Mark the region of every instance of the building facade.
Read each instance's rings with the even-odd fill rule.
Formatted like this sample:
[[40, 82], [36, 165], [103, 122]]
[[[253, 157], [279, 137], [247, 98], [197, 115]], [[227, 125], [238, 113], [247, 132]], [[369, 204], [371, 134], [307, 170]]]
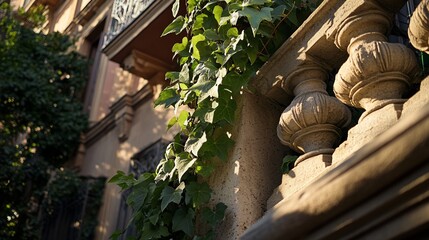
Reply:
[[[216, 170], [210, 180], [210, 185], [214, 191], [213, 202], [225, 202], [228, 207], [225, 220], [218, 233], [218, 239], [348, 239], [352, 238], [381, 239], [399, 238], [424, 239], [429, 230], [429, 128], [427, 60], [429, 18], [428, 1], [378, 0], [325, 0], [259, 71], [251, 83], [252, 93], [244, 92], [238, 105], [237, 119], [232, 130], [235, 142], [227, 163]], [[170, 49], [177, 40], [174, 36], [159, 38], [163, 30], [172, 20], [170, 8], [173, 0], [107, 1], [98, 0], [44, 1], [29, 0], [16, 3], [26, 8], [38, 2], [49, 6], [47, 31], [58, 31], [77, 37], [77, 50], [91, 60], [90, 77], [83, 100], [91, 122], [91, 128], [83, 136], [78, 155], [71, 165], [79, 168], [82, 175], [111, 177], [117, 170], [139, 172], [153, 169], [155, 161], [170, 137], [165, 131], [166, 122], [174, 113], [161, 109], [153, 109], [153, 102], [164, 84], [164, 72], [176, 68]], [[95, 239], [108, 239], [113, 231], [124, 226], [128, 213], [118, 187], [107, 184]], [[281, 173], [281, 160], [286, 154], [300, 154], [292, 171], [286, 174]]]

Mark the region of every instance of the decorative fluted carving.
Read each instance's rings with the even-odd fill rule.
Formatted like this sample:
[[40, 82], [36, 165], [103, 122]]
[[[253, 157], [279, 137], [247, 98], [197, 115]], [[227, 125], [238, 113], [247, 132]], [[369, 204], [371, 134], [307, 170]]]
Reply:
[[339, 100], [349, 105], [360, 108], [367, 110], [361, 118], [362, 119], [368, 114], [391, 103], [403, 103], [402, 96], [409, 86], [418, 71], [418, 65], [413, 52], [402, 44], [388, 43], [385, 34], [390, 27], [390, 16], [381, 10], [374, 9], [345, 19], [340, 25], [335, 36], [335, 43], [340, 49], [347, 50], [349, 54], [347, 61], [342, 65], [337, 74], [334, 85], [334, 90], [335, 94]]
[[408, 32], [409, 38], [413, 46], [419, 50], [424, 52], [429, 53], [429, 3], [427, 0], [423, 0], [418, 6], [415, 10], [411, 18], [409, 27]]
[[293, 91], [295, 98], [291, 103], [284, 111], [281, 116], [277, 130], [278, 136], [283, 144], [288, 146], [298, 152], [307, 154], [301, 158], [301, 161], [310, 156], [325, 153], [332, 153], [335, 145], [341, 137], [341, 128], [346, 126], [350, 123], [351, 115], [346, 106], [345, 106], [335, 98], [328, 95], [325, 82], [327, 77], [326, 72], [321, 68], [317, 66], [302, 66], [291, 74], [288, 77], [283, 83], [285, 90]]

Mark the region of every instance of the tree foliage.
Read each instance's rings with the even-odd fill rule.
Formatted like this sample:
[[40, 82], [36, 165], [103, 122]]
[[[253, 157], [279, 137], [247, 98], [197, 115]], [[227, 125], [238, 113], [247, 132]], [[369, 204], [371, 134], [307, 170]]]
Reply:
[[45, 34], [33, 30], [41, 27], [43, 20], [43, 9], [39, 8], [25, 12], [13, 12], [7, 4], [1, 4], [0, 11], [0, 162], [0, 239], [37, 239], [39, 229], [36, 219], [40, 205], [47, 188], [47, 183], [51, 173], [58, 170], [61, 165], [70, 159], [77, 146], [80, 134], [87, 127], [87, 116], [83, 113], [79, 96], [86, 80], [87, 72], [86, 61], [75, 52], [70, 50], [73, 44], [69, 37], [56, 33]]
[[[131, 223], [139, 228], [137, 239], [213, 239], [215, 235], [215, 228], [224, 217], [226, 206], [222, 202], [211, 208], [209, 203], [212, 191], [206, 181], [215, 168], [216, 162], [227, 161], [228, 151], [233, 144], [233, 137], [228, 131], [234, 124], [237, 104], [249, 81], [271, 55], [300, 24], [316, 5], [315, 1], [271, 0], [186, 0], [186, 12], [184, 16], [178, 15], [180, 8], [180, 0], [176, 0], [171, 11], [175, 19], [165, 29], [163, 35], [172, 34], [185, 34], [181, 42], [175, 43], [172, 49], [181, 66], [181, 71], [167, 73], [166, 77], [170, 82], [170, 86], [163, 90], [154, 104], [174, 107], [177, 112], [181, 106], [187, 106], [191, 111], [182, 111], [178, 116], [171, 119], [167, 127], [177, 125], [181, 130], [167, 149], [164, 157], [158, 166], [155, 174], [146, 174], [137, 179], [132, 176], [120, 172], [110, 180], [125, 189], [132, 189], [132, 193], [128, 199], [134, 213]], [[200, 215], [199, 222], [206, 227], [208, 231], [195, 231], [196, 215]]]

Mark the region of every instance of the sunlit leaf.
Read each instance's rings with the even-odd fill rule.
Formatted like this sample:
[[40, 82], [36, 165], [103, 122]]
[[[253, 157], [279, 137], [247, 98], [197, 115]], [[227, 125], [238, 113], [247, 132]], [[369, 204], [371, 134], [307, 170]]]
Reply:
[[207, 141], [206, 134], [205, 132], [201, 132], [203, 133], [199, 136], [195, 137], [189, 137], [185, 144], [185, 151], [193, 153], [196, 156], [198, 156], [198, 153], [204, 143]]
[[176, 17], [178, 13], [180, 6], [180, 0], [175, 0], [175, 1], [172, 6], [172, 11], [173, 17]]
[[216, 5], [213, 10], [213, 14], [215, 19], [216, 19], [217, 23], [220, 24], [221, 17], [223, 12], [223, 8], [221, 6], [217, 5]]
[[193, 53], [192, 55], [195, 59], [200, 60], [200, 50], [197, 45], [200, 42], [205, 41], [205, 39], [204, 35], [200, 34], [193, 36], [191, 40], [192, 45], [193, 49]]
[[197, 158], [192, 158], [188, 155], [190, 154], [183, 153], [185, 154], [178, 154], [180, 155], [176, 157], [175, 162], [176, 167], [178, 174], [178, 179], [180, 182], [183, 176], [193, 165], [197, 160]]

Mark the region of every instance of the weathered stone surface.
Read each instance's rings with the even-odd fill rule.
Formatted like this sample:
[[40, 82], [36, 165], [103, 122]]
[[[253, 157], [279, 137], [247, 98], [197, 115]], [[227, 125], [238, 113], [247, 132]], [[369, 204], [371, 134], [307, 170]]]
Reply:
[[401, 115], [402, 107], [402, 103], [398, 104], [389, 104], [375, 111], [368, 115], [364, 118], [355, 126], [348, 131], [348, 137], [346, 141], [342, 143], [339, 147], [335, 149], [332, 158], [332, 163], [338, 163], [343, 161], [353, 154], [359, 149], [363, 146], [371, 141], [375, 137], [379, 135], [397, 123]]
[[332, 156], [329, 154], [320, 154], [315, 156], [314, 156], [307, 159], [300, 164], [299, 164], [286, 174], [283, 175], [282, 179], [282, 183], [276, 188], [271, 196], [268, 201], [267, 206], [269, 210], [275, 205], [284, 199], [288, 198], [295, 193], [299, 191], [304, 189], [311, 183], [320, 175], [331, 168], [328, 167], [331, 165]]
[[372, 4], [368, 4], [368, 11], [355, 13], [342, 21], [335, 29], [332, 34], [335, 36], [335, 43], [340, 49], [345, 50], [349, 53], [349, 57], [339, 70], [335, 78], [334, 89], [335, 94], [339, 100], [349, 105], [360, 108], [364, 108], [368, 113], [389, 104], [392, 99], [400, 99], [409, 86], [418, 72], [418, 66], [417, 61], [413, 52], [402, 44], [398, 44], [388, 43], [385, 34], [391, 26], [391, 18], [390, 14], [384, 11], [377, 6]]
[[393, 126], [399, 119], [402, 109], [402, 105], [405, 101], [402, 97], [414, 80], [419, 70], [416, 58], [413, 51], [401, 44], [388, 43], [385, 34], [391, 26], [391, 14], [376, 4], [370, 1], [366, 6], [367, 10], [357, 12], [339, 22], [329, 33], [335, 40], [337, 47], [348, 52], [349, 56], [347, 60], [340, 68], [335, 78], [334, 91], [337, 98], [346, 104], [354, 107], [366, 109], [356, 126], [349, 130], [348, 139], [340, 147], [336, 149], [333, 158], [334, 162], [341, 161], [384, 131]]
[[427, 107], [429, 103], [429, 77], [426, 77], [421, 83], [420, 87], [420, 91], [419, 91], [408, 100], [404, 103], [403, 109], [401, 118], [406, 116], [411, 115], [415, 112], [420, 110], [423, 108]]
[[429, 183], [429, 134], [429, 108], [425, 108], [402, 120], [394, 126], [380, 135], [343, 162], [332, 167], [331, 171], [325, 173], [303, 190], [284, 200], [267, 212], [265, 216], [242, 235], [240, 239], [245, 240], [256, 239], [390, 239], [407, 236], [411, 239], [420, 239], [416, 236], [423, 237], [429, 223], [429, 192], [427, 187]]
[[421, 2], [416, 9], [411, 17], [409, 26], [408, 30], [408, 34], [410, 41], [414, 47], [429, 54], [429, 1], [421, 1]]
[[280, 184], [281, 176], [281, 159], [286, 153], [287, 149], [281, 145], [276, 135], [276, 125], [282, 109], [268, 101], [263, 97], [253, 95], [245, 92], [242, 98], [238, 103], [238, 111], [237, 116], [232, 133], [235, 143], [233, 148], [230, 152], [228, 161], [220, 163], [210, 178], [209, 183], [214, 192], [212, 197], [213, 203], [224, 202], [228, 207], [226, 213], [226, 218], [219, 228], [217, 239], [238, 239], [239, 235], [260, 218], [261, 218], [266, 210], [266, 203], [274, 188]]
[[321, 68], [313, 64], [301, 66], [289, 76], [283, 83], [284, 89], [294, 92], [295, 97], [291, 104], [285, 109], [281, 116], [277, 131], [278, 136], [282, 143], [301, 153], [307, 153], [323, 149], [332, 149], [341, 137], [341, 129], [350, 123], [351, 115], [349, 110], [335, 98], [328, 95], [325, 82], [327, 78], [326, 72]]

